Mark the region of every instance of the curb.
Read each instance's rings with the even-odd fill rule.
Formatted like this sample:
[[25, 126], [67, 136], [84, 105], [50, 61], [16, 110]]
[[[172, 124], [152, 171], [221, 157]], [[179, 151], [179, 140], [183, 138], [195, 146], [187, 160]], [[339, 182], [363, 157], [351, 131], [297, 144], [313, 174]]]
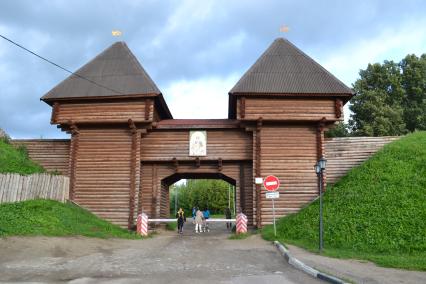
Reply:
[[279, 242], [274, 240], [274, 244], [289, 264], [296, 268], [297, 269], [302, 271], [312, 276], [313, 277], [323, 280], [329, 283], [338, 284], [342, 284], [346, 283], [346, 282], [338, 278], [319, 271], [305, 264], [296, 258], [292, 256], [288, 250]]

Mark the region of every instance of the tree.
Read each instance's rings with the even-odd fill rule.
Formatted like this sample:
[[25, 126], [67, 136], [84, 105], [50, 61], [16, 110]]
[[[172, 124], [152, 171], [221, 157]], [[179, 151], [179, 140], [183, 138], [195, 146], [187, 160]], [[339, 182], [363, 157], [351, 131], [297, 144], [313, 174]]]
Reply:
[[401, 135], [407, 132], [406, 125], [404, 119], [404, 112], [403, 105], [405, 93], [402, 83], [403, 78], [401, 73], [399, 64], [392, 61], [386, 61], [382, 64], [369, 64], [366, 70], [360, 70], [360, 78], [354, 83], [354, 89], [357, 95], [352, 98], [350, 108], [353, 113], [349, 122], [349, 126], [353, 135], [367, 136]]
[[350, 133], [348, 131], [348, 125], [343, 122], [340, 122], [332, 126], [332, 128], [331, 128], [325, 132], [325, 137], [346, 137], [350, 136]]
[[407, 128], [410, 132], [417, 130], [426, 130], [426, 54], [423, 54], [420, 58], [414, 55], [408, 55], [401, 61], [400, 65], [402, 72], [402, 84], [405, 91], [404, 106], [404, 118]]

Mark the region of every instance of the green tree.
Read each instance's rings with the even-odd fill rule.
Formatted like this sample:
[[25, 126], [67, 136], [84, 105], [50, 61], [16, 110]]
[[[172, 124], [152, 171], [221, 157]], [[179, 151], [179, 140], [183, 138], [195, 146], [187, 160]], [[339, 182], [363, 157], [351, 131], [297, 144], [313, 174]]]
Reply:
[[360, 78], [354, 83], [353, 87], [357, 95], [352, 98], [350, 108], [353, 113], [349, 122], [349, 127], [352, 135], [380, 136], [381, 135], [399, 135], [418, 130], [426, 130], [426, 53], [418, 57], [415, 55], [407, 55], [399, 64], [392, 61], [386, 61], [382, 64], [378, 63], [368, 65], [366, 69], [360, 71]]
[[348, 125], [343, 122], [340, 122], [336, 124], [331, 128], [325, 132], [325, 137], [346, 137], [350, 136], [350, 133], [348, 131]]
[[357, 95], [352, 98], [350, 108], [353, 113], [349, 122], [350, 127], [353, 135], [367, 136], [401, 135], [406, 133], [406, 126], [403, 117], [403, 110], [404, 90], [402, 86], [402, 76], [399, 65], [392, 61], [386, 61], [382, 64], [369, 64], [366, 70], [360, 70], [360, 78], [354, 83], [354, 89]]
[[402, 84], [405, 90], [404, 107], [404, 118], [407, 128], [410, 132], [417, 130], [426, 130], [426, 54], [423, 54], [420, 58], [413, 54], [414, 55], [408, 55], [401, 61], [400, 65], [402, 72]]
[[[177, 194], [178, 207], [182, 207], [187, 213], [189, 215], [193, 206], [197, 206], [201, 209], [208, 208], [213, 213], [223, 213], [225, 208], [228, 206], [228, 193], [229, 183], [222, 180], [208, 179], [199, 179], [195, 180], [189, 180], [184, 184], [174, 185], [170, 187], [170, 208], [173, 213], [175, 209], [175, 198]], [[230, 198], [234, 198], [232, 194]]]

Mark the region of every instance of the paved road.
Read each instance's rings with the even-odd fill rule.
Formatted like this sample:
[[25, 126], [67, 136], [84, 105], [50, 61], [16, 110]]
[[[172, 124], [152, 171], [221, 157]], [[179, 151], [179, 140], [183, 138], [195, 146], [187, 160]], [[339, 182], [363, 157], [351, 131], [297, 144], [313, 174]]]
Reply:
[[0, 240], [0, 280], [5, 282], [14, 281], [56, 282], [63, 281], [71, 283], [142, 283], [178, 283], [320, 283], [320, 281], [302, 273], [288, 265], [272, 245], [256, 235], [244, 240], [229, 240], [227, 231], [224, 224], [212, 224], [212, 229], [210, 233], [197, 234], [193, 233], [193, 225], [189, 222], [184, 226], [184, 235], [179, 235], [175, 232], [161, 232], [151, 239], [143, 240], [105, 240], [79, 237], [65, 238], [32, 237], [24, 238], [9, 238]]

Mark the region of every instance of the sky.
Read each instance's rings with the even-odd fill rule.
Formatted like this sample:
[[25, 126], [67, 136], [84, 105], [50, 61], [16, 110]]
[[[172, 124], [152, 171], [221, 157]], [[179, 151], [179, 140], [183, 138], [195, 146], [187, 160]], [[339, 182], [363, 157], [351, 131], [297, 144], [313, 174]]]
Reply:
[[[285, 37], [350, 87], [358, 77], [359, 70], [367, 68], [367, 64], [389, 60], [399, 61], [408, 54], [419, 55], [426, 52], [426, 1], [362, 1], [291, 1], [285, 0], [189, 1], [110, 1], [106, 0], [62, 1], [36, 1], [2, 0], [0, 4], [0, 33], [39, 54], [72, 71], [76, 70], [116, 41], [125, 41], [162, 92], [174, 118], [226, 118], [228, 111], [228, 92], [276, 37]], [[69, 75], [65, 72], [16, 47], [0, 38], [0, 125], [12, 138], [64, 138], [69, 136], [50, 124], [51, 107], [38, 99]], [[112, 30], [122, 31], [122, 37], [112, 37]], [[290, 30], [284, 33], [279, 30], [286, 25]], [[345, 107], [346, 121], [350, 115]]]

